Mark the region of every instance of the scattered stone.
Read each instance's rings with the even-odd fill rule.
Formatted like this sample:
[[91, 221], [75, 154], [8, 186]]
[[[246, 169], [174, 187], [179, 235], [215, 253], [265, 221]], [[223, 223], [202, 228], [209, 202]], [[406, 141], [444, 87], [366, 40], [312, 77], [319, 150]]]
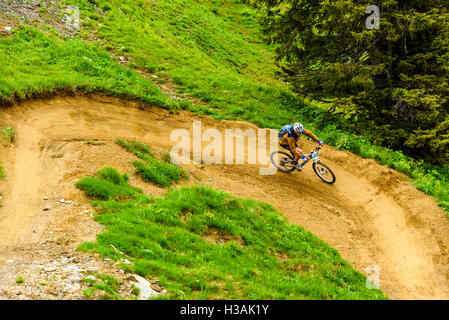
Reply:
[[93, 281], [97, 279], [96, 277], [92, 275], [89, 275], [84, 278], [87, 280], [92, 280]]
[[44, 207], [43, 211], [47, 211], [51, 210], [51, 206], [48, 206]]
[[66, 201], [64, 199], [60, 199], [59, 201], [60, 203], [64, 203]]
[[45, 267], [42, 269], [46, 272], [52, 272], [57, 270], [57, 268], [55, 267]]
[[43, 197], [43, 200], [48, 200], [48, 197], [44, 196], [46, 197]]
[[131, 281], [131, 283], [135, 285], [139, 290], [139, 294], [138, 299], [141, 300], [147, 300], [152, 297], [159, 295], [159, 293], [155, 291], [155, 290], [151, 288], [151, 283], [144, 278], [138, 275], [132, 274], [132, 278], [133, 277], [135, 281]]
[[98, 271], [99, 269], [99, 267], [95, 267], [94, 266], [90, 267], [85, 268], [89, 271]]
[[63, 202], [66, 204], [72, 204], [73, 201], [67, 200]]
[[6, 260], [6, 263], [10, 264], [14, 262], [14, 260]]
[[132, 265], [133, 263], [127, 259], [122, 258], [118, 260], [117, 263], [118, 265], [120, 262], [125, 264]]

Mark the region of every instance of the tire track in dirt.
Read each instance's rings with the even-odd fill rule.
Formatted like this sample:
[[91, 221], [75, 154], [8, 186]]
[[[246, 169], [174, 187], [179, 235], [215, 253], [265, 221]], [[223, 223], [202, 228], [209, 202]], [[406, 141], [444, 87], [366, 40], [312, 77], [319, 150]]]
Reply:
[[9, 246], [15, 246], [19, 243], [23, 243], [32, 242], [40, 232], [39, 228], [39, 224], [35, 222], [36, 217], [36, 213], [42, 210], [38, 204], [38, 197], [40, 193], [42, 170], [39, 146], [40, 134], [38, 130], [26, 124], [21, 124], [16, 127], [16, 137], [17, 147], [13, 153], [13, 157], [15, 160], [11, 173], [8, 174], [8, 180], [11, 190], [10, 197], [5, 197], [4, 208], [0, 217], [0, 228], [1, 232], [0, 243], [0, 247]]
[[[271, 203], [293, 223], [301, 225], [338, 249], [343, 257], [362, 273], [372, 264], [380, 268], [380, 286], [391, 299], [449, 299], [448, 260], [449, 220], [432, 199], [415, 188], [405, 176], [378, 164], [374, 160], [362, 159], [345, 151], [339, 151], [327, 146], [321, 153], [322, 159], [333, 169], [337, 176], [335, 185], [326, 185], [316, 177], [310, 166], [301, 173], [284, 174], [280, 172], [272, 176], [261, 176], [257, 165], [182, 165], [192, 175], [187, 184], [201, 182], [243, 198], [253, 198]], [[157, 108], [140, 109], [137, 103], [125, 103], [113, 98], [95, 97], [90, 98], [78, 97], [31, 101], [6, 110], [0, 110], [0, 117], [15, 127], [18, 135], [17, 149], [9, 155], [14, 161], [1, 214], [0, 229], [0, 245], [13, 245], [37, 240], [46, 221], [37, 226], [29, 212], [42, 210], [37, 202], [48, 185], [57, 186], [61, 181], [60, 177], [73, 177], [78, 172], [74, 164], [81, 155], [72, 153], [73, 167], [53, 167], [54, 172], [45, 172], [44, 168], [49, 156], [45, 153], [54, 141], [87, 140], [101, 139], [111, 141], [117, 138], [136, 139], [149, 144], [157, 151], [166, 152], [176, 143], [169, 141], [171, 131], [175, 129], [186, 129], [192, 132], [192, 121], [202, 120], [203, 129], [216, 128], [222, 131], [227, 128], [257, 128], [250, 123], [229, 121], [215, 122], [209, 117], [198, 117], [186, 112], [173, 113]], [[303, 140], [304, 151], [312, 149], [313, 145]], [[104, 157], [112, 156], [105, 151]]]

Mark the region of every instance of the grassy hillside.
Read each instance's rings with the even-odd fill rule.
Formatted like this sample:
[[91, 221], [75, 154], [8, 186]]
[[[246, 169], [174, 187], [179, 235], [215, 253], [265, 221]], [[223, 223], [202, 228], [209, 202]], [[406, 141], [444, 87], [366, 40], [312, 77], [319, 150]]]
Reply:
[[[257, 20], [257, 12], [238, 1], [226, 0], [178, 0], [164, 1], [64, 0], [63, 4], [76, 4], [81, 8], [82, 28], [74, 40], [58, 35], [56, 31], [47, 25], [41, 27], [45, 34], [31, 28], [24, 28], [7, 37], [0, 38], [0, 72], [4, 75], [0, 80], [0, 101], [11, 102], [28, 97], [70, 91], [101, 92], [168, 108], [184, 108], [198, 113], [211, 115], [217, 119], [234, 119], [250, 121], [262, 127], [279, 128], [284, 124], [299, 120], [303, 122], [310, 128], [326, 143], [362, 156], [375, 159], [412, 177], [417, 187], [435, 198], [444, 209], [449, 211], [449, 167], [428, 165], [397, 152], [373, 145], [366, 139], [342, 131], [333, 125], [323, 128], [318, 125], [324, 114], [322, 110], [308, 104], [292, 95], [287, 86], [275, 77], [276, 69], [273, 62], [273, 50], [264, 44]], [[155, 85], [174, 85], [179, 94], [185, 94], [193, 99], [182, 101], [171, 99]], [[128, 67], [119, 66], [120, 57], [124, 57]]]
[[199, 186], [174, 189], [162, 198], [150, 198], [128, 184], [125, 177], [110, 168], [105, 168], [94, 177], [86, 177], [76, 185], [97, 200], [92, 203], [97, 209], [96, 220], [106, 226], [106, 231], [97, 237], [98, 243], [84, 243], [80, 249], [90, 252], [96, 252], [119, 261], [125, 270], [145, 276], [158, 278], [167, 291], [166, 299], [385, 299], [384, 294], [378, 290], [368, 289], [365, 284], [366, 278], [341, 258], [338, 252], [306, 230], [290, 223], [270, 205], [252, 200], [242, 200], [208, 187]]
[[175, 0], [171, 1], [96, 1], [70, 1], [68, 3], [79, 5], [84, 18], [83, 24], [86, 29], [82, 34], [88, 39], [93, 35], [104, 40], [103, 47], [118, 56], [123, 56], [130, 59], [128, 66], [177, 84], [180, 92], [184, 92], [201, 100], [206, 105], [189, 109], [211, 115], [219, 119], [226, 117], [236, 117], [254, 122], [263, 127], [272, 126], [275, 119], [279, 126], [291, 116], [285, 109], [284, 100], [295, 100], [282, 82], [276, 80], [274, 76], [276, 70], [273, 63], [273, 53], [262, 41], [254, 10], [236, 1]]
[[[264, 44], [257, 20], [257, 12], [236, 0], [136, 0], [63, 0], [63, 4], [77, 4], [81, 10], [82, 28], [75, 37], [70, 38], [60, 35], [50, 26], [21, 27], [9, 35], [0, 36], [0, 103], [9, 103], [35, 96], [50, 95], [62, 92], [98, 92], [129, 99], [137, 99], [145, 103], [171, 109], [182, 108], [221, 119], [247, 120], [260, 126], [279, 129], [282, 125], [298, 120], [314, 131], [324, 142], [369, 158], [373, 158], [413, 177], [418, 188], [435, 197], [439, 204], [449, 211], [449, 167], [435, 167], [414, 160], [400, 153], [373, 145], [365, 139], [340, 131], [335, 126], [319, 127], [319, 122], [323, 116], [323, 111], [294, 96], [286, 84], [276, 79], [273, 49]], [[283, 257], [282, 243], [294, 241], [290, 234], [279, 233], [281, 243], [268, 241], [265, 247], [231, 247], [221, 254], [216, 247], [200, 241], [208, 225], [207, 214], [201, 202], [209, 203], [204, 194], [217, 196], [217, 202], [211, 204], [210, 212], [214, 215], [223, 215], [219, 205], [228, 206], [229, 200], [238, 203], [236, 215], [244, 217], [258, 210], [272, 216], [279, 216], [268, 205], [234, 199], [215, 190], [195, 188], [171, 192], [166, 198], [157, 199], [151, 207], [144, 206], [149, 200], [135, 190], [125, 196], [128, 200], [97, 202], [103, 213], [96, 218], [108, 227], [108, 231], [99, 237], [98, 244], [89, 244], [84, 247], [118, 258], [106, 245], [112, 243], [134, 258], [136, 271], [144, 275], [157, 271], [167, 287], [173, 289], [174, 297], [218, 297], [216, 289], [192, 282], [194, 272], [202, 272], [198, 260], [191, 261], [183, 260], [184, 255], [206, 247], [202, 262], [208, 262], [205, 257], [222, 254], [229, 255], [236, 251], [254, 279], [236, 271], [238, 281], [222, 278], [223, 269], [204, 269], [204, 277], [218, 280], [217, 286], [237, 286], [237, 291], [228, 290], [224, 295], [235, 298], [271, 297], [282, 298], [381, 298], [381, 293], [365, 291], [363, 277], [351, 269], [333, 250], [300, 228], [279, 222], [276, 230], [294, 230], [293, 235], [302, 234], [306, 239], [296, 247], [289, 248], [295, 252], [292, 257]], [[176, 231], [200, 246], [183, 248], [178, 255], [173, 255], [174, 241], [168, 244], [157, 238], [143, 249], [138, 247], [147, 241], [151, 232]], [[183, 210], [199, 213], [198, 229], [192, 229], [181, 219]], [[144, 249], [157, 250], [162, 256], [160, 265], [148, 265]], [[318, 271], [305, 268], [307, 276], [293, 275], [291, 268], [295, 263], [318, 266]], [[168, 86], [189, 99], [181, 101], [172, 98], [160, 89], [164, 86]], [[131, 237], [127, 228], [136, 227], [136, 218], [146, 223], [139, 235]], [[198, 197], [199, 205], [189, 201], [187, 209], [178, 208], [176, 202], [186, 198]], [[299, 252], [313, 246], [312, 260], [301, 260]], [[280, 288], [291, 290], [289, 280], [301, 289], [293, 291], [294, 297], [286, 296]], [[244, 233], [238, 233], [241, 227], [235, 220], [236, 226], [225, 230], [244, 239]], [[174, 261], [185, 263], [187, 267], [177, 274], [173, 267]], [[95, 191], [99, 185], [96, 177], [85, 183]], [[273, 250], [281, 255], [281, 260], [268, 253], [261, 253], [261, 248]], [[254, 252], [260, 253], [269, 262], [257, 261]], [[104, 191], [114, 188], [115, 193], [120, 194], [124, 191], [109, 184]], [[153, 221], [158, 215], [152, 211], [161, 209], [162, 221]], [[301, 284], [305, 280], [315, 291], [307, 291]], [[173, 209], [173, 215], [165, 217], [163, 208]], [[165, 229], [167, 221], [172, 221], [177, 229]], [[254, 229], [259, 242], [266, 236]], [[263, 231], [266, 220], [258, 220]], [[270, 274], [271, 267], [279, 273], [275, 276]], [[267, 284], [280, 280], [273, 288]], [[318, 279], [312, 280], [313, 272], [317, 272]], [[126, 181], [121, 181], [125, 189], [129, 191]], [[249, 289], [253, 284], [257, 289], [253, 292]], [[159, 179], [148, 177], [149, 182]]]
[[168, 107], [174, 106], [173, 102], [166, 96], [152, 83], [144, 79], [137, 73], [121, 66], [114, 61], [105, 50], [100, 50], [96, 44], [85, 42], [77, 39], [65, 40], [46, 34], [33, 28], [23, 26], [11, 36], [0, 38], [0, 58], [2, 62], [0, 66], [0, 102], [11, 103], [35, 96], [47, 96], [52, 94], [81, 91], [86, 93], [93, 92], [101, 92], [125, 98], [136, 98], [148, 103]]

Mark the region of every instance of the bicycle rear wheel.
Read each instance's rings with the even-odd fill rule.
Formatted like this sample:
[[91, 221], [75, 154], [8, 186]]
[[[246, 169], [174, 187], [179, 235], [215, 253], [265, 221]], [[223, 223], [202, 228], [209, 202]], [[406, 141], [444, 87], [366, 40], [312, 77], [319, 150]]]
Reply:
[[335, 175], [329, 167], [324, 164], [320, 161], [313, 163], [313, 169], [319, 178], [325, 182], [326, 183], [331, 184], [335, 183], [336, 179]]
[[296, 167], [293, 163], [294, 158], [289, 154], [287, 152], [279, 151], [275, 151], [270, 155], [270, 159], [272, 163], [279, 171], [287, 173], [293, 172], [296, 168]]

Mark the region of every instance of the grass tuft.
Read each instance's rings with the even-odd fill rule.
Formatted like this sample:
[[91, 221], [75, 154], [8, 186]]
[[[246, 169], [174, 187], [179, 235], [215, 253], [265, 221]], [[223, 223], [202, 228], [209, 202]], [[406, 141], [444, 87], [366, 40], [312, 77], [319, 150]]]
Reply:
[[142, 194], [141, 189], [129, 186], [126, 181], [128, 180], [127, 175], [122, 175], [112, 168], [104, 168], [97, 172], [97, 177], [86, 177], [79, 181], [76, 185], [77, 188], [86, 192], [89, 197], [104, 200], [121, 200], [134, 198]]
[[144, 162], [137, 160], [133, 162], [133, 163], [136, 168], [136, 173], [140, 175], [144, 181], [154, 183], [161, 187], [167, 187], [180, 181], [180, 180], [188, 177], [187, 173], [180, 167], [171, 163], [168, 163], [164, 161], [160, 161], [154, 157], [154, 153], [148, 145], [135, 141], [130, 141], [116, 140], [117, 143], [128, 151], [134, 154], [143, 160]]
[[8, 147], [10, 146], [14, 139], [15, 135], [15, 133], [14, 128], [5, 126], [1, 128], [0, 129], [0, 139], [2, 142], [3, 146]]

